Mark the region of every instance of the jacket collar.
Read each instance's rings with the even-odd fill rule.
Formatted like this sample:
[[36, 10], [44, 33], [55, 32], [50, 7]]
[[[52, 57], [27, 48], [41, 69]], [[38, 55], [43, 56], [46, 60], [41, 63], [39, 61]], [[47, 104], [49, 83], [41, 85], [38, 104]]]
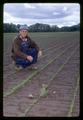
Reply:
[[27, 41], [28, 40], [28, 36], [27, 35], [24, 39], [21, 35], [17, 36], [23, 41]]

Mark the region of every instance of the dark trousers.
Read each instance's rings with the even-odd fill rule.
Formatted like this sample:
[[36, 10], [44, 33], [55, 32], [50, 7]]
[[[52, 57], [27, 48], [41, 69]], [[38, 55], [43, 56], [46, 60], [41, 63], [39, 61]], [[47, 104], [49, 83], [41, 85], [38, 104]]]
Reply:
[[29, 60], [25, 60], [18, 57], [16, 59], [16, 65], [19, 65], [25, 68], [26, 67], [32, 64], [35, 64], [37, 61], [38, 55], [38, 51], [34, 48], [29, 49], [26, 53], [28, 55], [32, 56], [33, 57], [33, 61], [31, 63]]

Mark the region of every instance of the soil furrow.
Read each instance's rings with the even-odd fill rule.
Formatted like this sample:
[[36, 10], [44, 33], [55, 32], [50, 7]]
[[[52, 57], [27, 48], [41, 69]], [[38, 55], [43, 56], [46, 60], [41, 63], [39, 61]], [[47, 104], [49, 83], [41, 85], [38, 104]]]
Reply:
[[[73, 92], [76, 85], [76, 79], [77, 81], [76, 76], [77, 78], [76, 74], [79, 73], [79, 70], [76, 70], [76, 67], [74, 72], [73, 70], [73, 74], [69, 72], [68, 74], [68, 71], [70, 71], [70, 69], [66, 71], [66, 68], [71, 65], [66, 64], [66, 66], [64, 68], [64, 73], [65, 71], [64, 75], [65, 77], [63, 77], [63, 74], [60, 73], [63, 73], [63, 71], [61, 71], [53, 81], [51, 84], [51, 86], [49, 88], [49, 92], [47, 97], [46, 98], [42, 98], [37, 104], [38, 105], [34, 105], [36, 106], [32, 108], [31, 113], [30, 110], [28, 114], [25, 115], [28, 116], [53, 116], [57, 117], [57, 116], [59, 117], [60, 116], [64, 117], [62, 116], [66, 117], [68, 111], [70, 106], [71, 101], [73, 96]], [[71, 79], [72, 81], [72, 85], [70, 86], [66, 85], [68, 86], [64, 86], [65, 82], [66, 80], [67, 82], [69, 78], [70, 81]], [[64, 85], [58, 84], [62, 81], [64, 84], [62, 84]], [[68, 77], [66, 76], [70, 76], [72, 77], [66, 78]], [[71, 64], [73, 64], [72, 62]], [[63, 80], [65, 79], [65, 81]], [[50, 104], [50, 108], [49, 106]], [[35, 110], [36, 108], [36, 112]], [[44, 113], [43, 111], [44, 109]], [[71, 67], [72, 69], [72, 66]]]
[[[10, 73], [8, 76], [4, 76], [4, 80], [5, 78], [4, 82], [6, 81], [6, 86], [5, 83], [4, 84], [4, 90], [6, 90], [10, 88], [11, 86], [11, 89], [13, 84], [14, 86], [14, 82], [16, 84], [23, 80], [24, 79], [33, 72], [31, 70], [30, 72], [27, 68], [25, 72], [25, 69], [24, 71], [20, 71], [16, 73], [18, 74], [12, 75], [12, 78]], [[49, 56], [47, 56], [46, 60], [42, 61], [42, 58], [41, 61], [37, 61], [40, 63], [38, 63], [38, 67], [42, 68], [40, 67], [42, 67], [49, 62], [52, 58], [53, 57], [54, 59], [54, 55], [52, 53], [51, 56], [49, 53]], [[59, 49], [59, 51], [54, 52], [55, 55], [56, 53], [56, 55], [60, 53], [60, 49], [61, 49], [62, 52], [62, 50], [64, 47], [64, 46], [60, 48]], [[67, 47], [67, 46], [66, 45], [66, 47]], [[57, 52], [58, 52], [58, 53], [57, 54]], [[50, 56], [50, 59], [49, 57]], [[8, 80], [6, 80], [6, 79], [7, 79]], [[9, 88], [9, 86], [10, 86], [10, 87]]]
[[[28, 103], [28, 96], [27, 96], [28, 94], [25, 93], [22, 93], [22, 91], [20, 90], [20, 94], [19, 95], [24, 95], [24, 96], [18, 96], [16, 94], [14, 94], [15, 95], [15, 97], [11, 95], [12, 97], [9, 98], [12, 100], [12, 97], [13, 97], [13, 100], [15, 100], [15, 99], [19, 99], [19, 97], [21, 97], [21, 101], [22, 101], [22, 97], [23, 99], [25, 98], [27, 100]], [[36, 87], [37, 88], [38, 87], [38, 85], [36, 86], [36, 83], [35, 83], [35, 88], [32, 89], [32, 87], [31, 87], [32, 91], [31, 92], [34, 91], [35, 92], [35, 95], [37, 96], [37, 93], [38, 91], [34, 91]], [[29, 90], [27, 90], [24, 88], [24, 91], [27, 91], [27, 93], [28, 93]], [[21, 107], [21, 112], [22, 112], [22, 106], [20, 106], [20, 104], [19, 105], [20, 107]], [[31, 83], [31, 85], [34, 83]], [[15, 101], [12, 102], [15, 103]], [[28, 107], [30, 104], [28, 104]], [[67, 55], [69, 55], [69, 53]], [[31, 100], [32, 102], [33, 100]], [[72, 52], [72, 49], [71, 49]], [[37, 82], [38, 83], [38, 81]], [[62, 58], [62, 57], [61, 57]], [[36, 82], [36, 81], [35, 81]], [[37, 90], [37, 89], [36, 89]], [[21, 104], [22, 105], [22, 104]]]
[[[12, 85], [11, 85], [11, 82], [9, 83], [9, 86], [11, 86], [12, 89]], [[37, 71], [33, 73], [36, 73], [36, 74], [38, 73]], [[41, 72], [42, 67], [39, 71]], [[57, 59], [57, 56], [54, 58]], [[61, 54], [64, 53], [64, 51]], [[49, 64], [46, 66], [47, 67]], [[60, 55], [58, 54], [58, 56]], [[22, 73], [20, 73], [22, 75]], [[14, 82], [12, 82], [13, 84]], [[18, 83], [21, 84], [21, 83]], [[5, 86], [8, 87], [8, 86]], [[8, 88], [6, 89], [7, 90]], [[68, 49], [68, 48], [67, 48]], [[48, 59], [47, 59], [48, 60]], [[53, 60], [52, 61], [53, 61]], [[45, 61], [44, 61], [45, 62]], [[16, 80], [16, 79], [15, 79]], [[17, 82], [16, 83], [17, 83]], [[6, 85], [7, 85], [7, 84]], [[11, 92], [10, 92], [11, 93]]]

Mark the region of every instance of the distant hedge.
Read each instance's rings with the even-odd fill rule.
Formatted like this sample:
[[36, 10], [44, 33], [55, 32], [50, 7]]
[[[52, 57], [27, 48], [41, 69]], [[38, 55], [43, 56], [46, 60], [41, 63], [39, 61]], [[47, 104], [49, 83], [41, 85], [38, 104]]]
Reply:
[[[25, 25], [28, 27], [28, 31], [33, 32], [65, 32], [63, 31], [67, 32], [76, 31], [80, 31], [80, 24], [74, 25], [70, 27], [66, 26], [60, 28], [56, 25], [51, 26], [47, 24], [37, 23], [29, 26]], [[19, 27], [22, 25], [18, 24], [16, 25], [12, 23], [8, 24], [10, 23], [5, 23], [4, 22], [3, 27], [4, 32], [18, 32], [19, 31]]]

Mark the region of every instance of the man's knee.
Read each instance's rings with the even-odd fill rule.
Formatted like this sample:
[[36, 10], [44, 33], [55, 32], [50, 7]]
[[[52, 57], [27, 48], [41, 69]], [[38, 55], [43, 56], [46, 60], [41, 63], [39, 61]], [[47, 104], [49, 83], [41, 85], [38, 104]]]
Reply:
[[37, 54], [38, 52], [36, 48], [32, 48], [31, 51], [31, 53], [33, 53]]

